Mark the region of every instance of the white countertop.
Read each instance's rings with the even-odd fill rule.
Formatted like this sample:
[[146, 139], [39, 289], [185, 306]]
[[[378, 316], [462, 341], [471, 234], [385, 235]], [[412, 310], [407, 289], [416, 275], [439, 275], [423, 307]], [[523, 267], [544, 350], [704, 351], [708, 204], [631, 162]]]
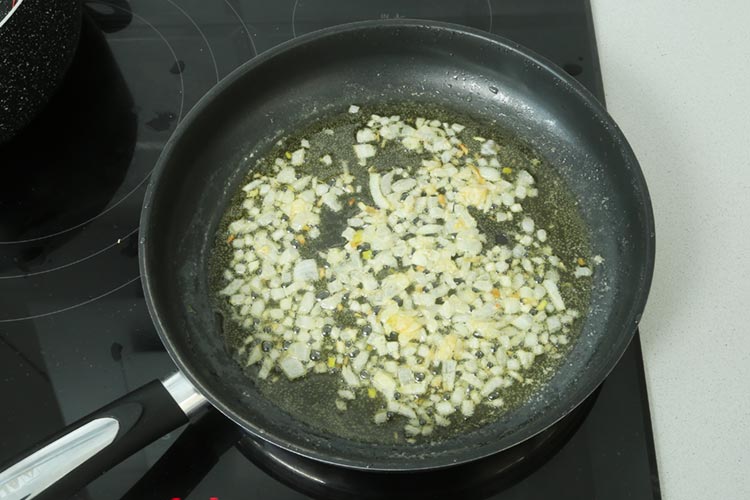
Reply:
[[650, 189], [656, 218], [657, 252], [655, 276], [641, 331], [657, 458], [663, 495], [665, 500], [750, 499], [750, 240], [750, 28], [750, 3], [745, 0], [716, 2], [591, 0], [608, 108], [627, 136], [640, 161]]

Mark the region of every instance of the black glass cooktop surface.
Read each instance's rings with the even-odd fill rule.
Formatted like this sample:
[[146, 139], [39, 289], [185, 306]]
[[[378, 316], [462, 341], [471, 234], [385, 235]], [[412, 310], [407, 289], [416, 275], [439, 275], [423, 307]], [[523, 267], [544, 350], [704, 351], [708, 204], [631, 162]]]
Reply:
[[[467, 25], [511, 38], [554, 61], [604, 99], [589, 5], [585, 0], [512, 2], [499, 0], [280, 0], [104, 0], [85, 2], [86, 15], [80, 47], [67, 78], [45, 111], [21, 134], [0, 149], [0, 319], [0, 463], [5, 463], [36, 441], [98, 407], [174, 369], [153, 328], [142, 295], [137, 258], [137, 227], [144, 191], [158, 155], [178, 123], [202, 95], [237, 66], [277, 44], [319, 28], [357, 20], [405, 17], [441, 20]], [[596, 394], [558, 428], [516, 452], [433, 479], [365, 477], [325, 468], [255, 442], [214, 411], [206, 412], [192, 424], [162, 438], [107, 473], [77, 495], [77, 499], [235, 500], [247, 498], [280, 499], [363, 497], [358, 491], [376, 495], [379, 487], [399, 489], [402, 495], [459, 498], [475, 495], [500, 499], [637, 499], [660, 498], [640, 348], [637, 336], [620, 363]]]

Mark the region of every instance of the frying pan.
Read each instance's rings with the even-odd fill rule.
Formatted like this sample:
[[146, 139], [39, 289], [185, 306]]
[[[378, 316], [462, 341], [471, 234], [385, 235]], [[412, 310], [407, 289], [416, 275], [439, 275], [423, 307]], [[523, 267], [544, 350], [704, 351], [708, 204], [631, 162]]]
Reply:
[[[209, 402], [252, 436], [308, 458], [348, 468], [400, 472], [435, 470], [469, 462], [505, 450], [548, 428], [576, 407], [605, 379], [630, 342], [645, 305], [654, 263], [653, 215], [646, 186], [636, 158], [617, 125], [589, 92], [553, 64], [510, 41], [479, 31], [442, 23], [400, 20], [356, 23], [315, 32], [268, 51], [235, 71], [208, 93], [181, 124], [167, 144], [152, 175], [143, 210], [140, 229], [140, 261], [145, 295], [156, 329], [179, 371], [163, 381], [153, 382], [76, 423], [33, 451], [0, 476], [0, 488], [61, 498], [152, 440], [184, 423], [189, 415]], [[339, 437], [295, 419], [260, 394], [227, 350], [209, 292], [207, 264], [221, 216], [247, 172], [247, 153], [264, 154], [282, 136], [350, 104], [375, 105], [387, 102], [420, 102], [462, 111], [486, 123], [495, 121], [518, 136], [558, 171], [576, 197], [594, 249], [606, 259], [594, 275], [591, 300], [579, 335], [557, 372], [530, 399], [491, 424], [446, 440], [410, 445], [364, 443]]]

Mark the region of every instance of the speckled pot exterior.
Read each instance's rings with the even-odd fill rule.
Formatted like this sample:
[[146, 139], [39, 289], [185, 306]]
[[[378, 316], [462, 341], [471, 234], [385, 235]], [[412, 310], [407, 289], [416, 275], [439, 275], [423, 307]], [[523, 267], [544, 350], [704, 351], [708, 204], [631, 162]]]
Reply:
[[0, 28], [0, 143], [7, 141], [18, 130], [27, 124], [44, 105], [55, 91], [66, 73], [78, 44], [81, 28], [81, 0], [20, 0], [20, 4]]

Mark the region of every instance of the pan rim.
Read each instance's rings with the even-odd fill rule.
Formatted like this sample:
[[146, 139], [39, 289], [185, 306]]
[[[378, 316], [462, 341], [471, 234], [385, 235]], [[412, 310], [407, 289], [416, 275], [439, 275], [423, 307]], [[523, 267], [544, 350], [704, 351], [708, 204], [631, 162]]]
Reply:
[[[653, 277], [655, 258], [655, 235], [653, 210], [645, 179], [636, 156], [621, 130], [600, 102], [580, 83], [546, 58], [502, 36], [456, 24], [433, 21], [399, 19], [363, 21], [339, 25], [312, 32], [285, 42], [257, 56], [234, 70], [205, 94], [183, 119], [167, 142], [152, 172], [144, 200], [140, 223], [139, 256], [142, 283], [147, 306], [155, 327], [168, 353], [180, 371], [211, 404], [252, 436], [302, 456], [321, 462], [357, 470], [389, 472], [414, 472], [439, 469], [470, 462], [501, 452], [525, 441], [556, 424], [589, 397], [616, 366], [633, 337], [644, 311]], [[450, 31], [501, 47], [533, 63], [558, 80], [582, 102], [600, 120], [612, 139], [617, 141], [622, 154], [627, 162], [635, 191], [641, 194], [639, 205], [643, 226], [646, 261], [642, 264], [640, 281], [634, 284], [636, 299], [631, 305], [623, 330], [627, 330], [608, 369], [603, 372], [598, 383], [592, 383], [582, 392], [585, 396], [554, 416], [528, 427], [515, 444], [499, 447], [484, 443], [474, 448], [470, 457], [456, 458], [447, 453], [439, 457], [412, 461], [401, 459], [396, 467], [381, 463], [369, 463], [351, 458], [335, 450], [323, 452], [287, 440], [267, 431], [246, 419], [229, 404], [214, 395], [210, 387], [195, 375], [171, 340], [179, 332], [169, 332], [155, 303], [151, 281], [150, 262], [146, 257], [148, 228], [152, 206], [164, 168], [183, 134], [219, 94], [248, 72], [281, 54], [312, 41], [355, 31], [392, 28], [436, 29]]]

